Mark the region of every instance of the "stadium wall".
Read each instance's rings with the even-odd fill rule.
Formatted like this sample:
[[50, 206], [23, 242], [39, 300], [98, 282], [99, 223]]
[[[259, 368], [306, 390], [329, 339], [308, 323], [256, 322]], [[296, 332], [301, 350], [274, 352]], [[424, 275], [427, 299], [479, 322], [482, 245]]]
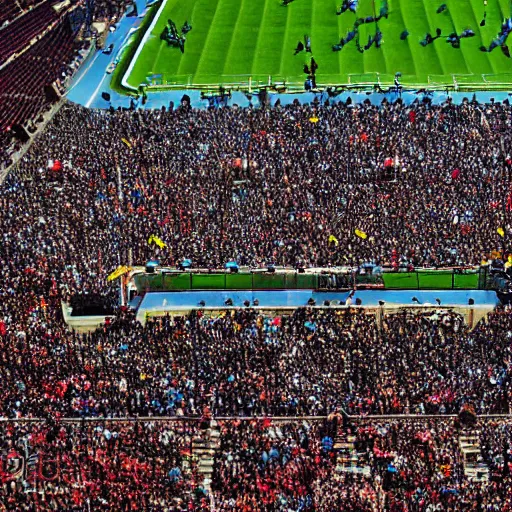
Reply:
[[[224, 290], [269, 290], [320, 289], [330, 287], [327, 283], [329, 274], [303, 274], [294, 271], [283, 273], [254, 272], [226, 273], [197, 273], [191, 272], [173, 273], [163, 272], [154, 274], [142, 273], [134, 275], [135, 286], [139, 292], [156, 291]], [[443, 271], [429, 270], [410, 272], [396, 272], [384, 273], [380, 276], [369, 274], [359, 274], [355, 276], [355, 284], [361, 286], [382, 286], [382, 280], [386, 289], [428, 290], [481, 289], [486, 289], [487, 274], [483, 268], [474, 270], [447, 270]], [[347, 288], [354, 284], [347, 273]]]
[[182, 273], [167, 273], [163, 272], [158, 274], [138, 274], [133, 277], [138, 291], [179, 291], [202, 290], [243, 290], [286, 289], [319, 289], [319, 274], [283, 273], [270, 274], [266, 273], [222, 273], [210, 274]]
[[408, 273], [384, 273], [383, 277], [385, 288], [393, 289], [481, 289], [484, 287], [480, 282], [480, 271], [467, 271], [463, 273], [440, 271], [419, 271]]

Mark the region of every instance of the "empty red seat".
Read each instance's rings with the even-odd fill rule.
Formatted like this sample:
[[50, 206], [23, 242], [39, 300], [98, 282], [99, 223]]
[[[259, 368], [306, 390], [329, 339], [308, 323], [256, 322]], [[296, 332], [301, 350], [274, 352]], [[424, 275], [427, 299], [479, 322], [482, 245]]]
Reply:
[[47, 105], [45, 94], [45, 87], [59, 78], [73, 57], [74, 49], [73, 43], [74, 37], [68, 20], [64, 17], [59, 24], [50, 32], [7, 66], [0, 71], [0, 111], [2, 115], [0, 119], [0, 131], [4, 131], [8, 127], [14, 124], [21, 124], [34, 117]]
[[49, 2], [44, 2], [26, 13], [0, 30], [0, 38], [1, 42], [0, 49], [0, 64], [4, 62], [15, 53], [22, 49], [35, 37], [50, 25], [53, 21], [57, 20], [57, 14]]

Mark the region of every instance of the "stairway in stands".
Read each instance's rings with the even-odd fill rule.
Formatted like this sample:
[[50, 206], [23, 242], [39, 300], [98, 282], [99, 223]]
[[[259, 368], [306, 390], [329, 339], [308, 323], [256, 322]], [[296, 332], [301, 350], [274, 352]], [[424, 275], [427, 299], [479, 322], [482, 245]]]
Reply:
[[363, 464], [358, 454], [354, 444], [356, 439], [354, 435], [347, 433], [344, 429], [340, 429], [334, 443], [334, 449], [337, 453], [337, 472], [348, 472], [366, 475], [370, 475], [370, 467]]
[[205, 430], [199, 435], [192, 440], [192, 455], [197, 458], [199, 485], [202, 485], [210, 494], [215, 454], [220, 448], [220, 432], [216, 421], [212, 420], [210, 423], [209, 428]]
[[489, 470], [487, 466], [482, 460], [478, 430], [465, 430], [459, 437], [459, 446], [463, 457], [464, 467], [464, 472], [467, 479], [474, 481], [489, 481]]

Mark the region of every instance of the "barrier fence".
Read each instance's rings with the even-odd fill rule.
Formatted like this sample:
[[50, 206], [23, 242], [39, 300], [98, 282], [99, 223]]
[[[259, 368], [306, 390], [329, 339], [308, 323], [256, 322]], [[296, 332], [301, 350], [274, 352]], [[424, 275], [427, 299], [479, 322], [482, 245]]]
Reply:
[[[147, 77], [145, 84], [150, 90], [191, 89], [215, 92], [220, 88], [256, 92], [262, 88], [270, 88], [280, 92], [299, 92], [304, 91], [304, 75], [291, 76], [269, 75], [205, 75], [197, 76], [192, 74], [184, 75], [152, 74]], [[453, 91], [464, 91], [509, 90], [512, 85], [512, 72], [503, 74], [441, 75], [427, 75], [427, 82], [419, 82], [415, 76], [401, 75], [399, 84], [406, 90]], [[329, 87], [341, 90], [350, 90], [380, 88], [395, 88], [395, 75], [379, 73], [365, 73], [361, 74], [334, 75], [322, 74], [317, 77], [317, 89], [323, 89]]]
[[162, 291], [223, 290], [257, 290], [332, 289], [351, 289], [355, 285], [359, 287], [382, 287], [386, 289], [438, 289], [442, 290], [467, 289], [488, 289], [487, 268], [465, 270], [460, 269], [450, 270], [419, 270], [412, 272], [386, 272], [382, 274], [318, 273], [303, 273], [292, 271], [282, 273], [252, 272], [229, 273], [225, 272], [208, 273], [186, 272], [173, 272], [143, 273], [134, 275], [135, 286], [139, 292]]
[[316, 289], [320, 288], [321, 275], [315, 274], [287, 273], [220, 273], [204, 274], [188, 272], [180, 273], [167, 273], [163, 272], [158, 274], [140, 274], [133, 276], [138, 291], [179, 291], [202, 290], [250, 290], [273, 289]]
[[[200, 423], [205, 421], [205, 418], [195, 417], [173, 416], [152, 416], [148, 417], [94, 417], [72, 418], [62, 418], [58, 420], [59, 423], [70, 424], [105, 423], [149, 423], [156, 422], [179, 423]], [[448, 414], [420, 415], [416, 414], [390, 415], [351, 415], [345, 414], [345, 418], [351, 421], [357, 422], [362, 421], [409, 421], [454, 420], [459, 417], [457, 414]], [[285, 423], [305, 421], [324, 421], [333, 417], [330, 416], [213, 416], [209, 419], [219, 422], [226, 421], [236, 421], [246, 422], [270, 420], [277, 423]], [[46, 423], [48, 419], [38, 418], [0, 418], [0, 423], [27, 424]], [[512, 414], [484, 414], [476, 416], [479, 421], [492, 421], [502, 419], [508, 419], [512, 420]]]
[[477, 270], [463, 271], [459, 272], [455, 271], [419, 271], [403, 273], [387, 273], [383, 274], [384, 285], [386, 289], [415, 289], [419, 290], [426, 289], [444, 289], [448, 290], [459, 289], [486, 289], [487, 274], [486, 269], [479, 269]]

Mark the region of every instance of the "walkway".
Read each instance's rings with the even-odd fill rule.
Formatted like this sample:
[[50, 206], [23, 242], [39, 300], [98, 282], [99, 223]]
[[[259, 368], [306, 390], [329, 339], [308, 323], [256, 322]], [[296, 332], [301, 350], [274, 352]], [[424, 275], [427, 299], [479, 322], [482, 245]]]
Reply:
[[[269, 308], [306, 307], [309, 299], [313, 298], [318, 306], [323, 305], [325, 300], [339, 305], [344, 303], [349, 296], [349, 292], [301, 290], [286, 290], [264, 291], [257, 291], [196, 291], [174, 292], [154, 292], [146, 294], [139, 308], [139, 314], [143, 311], [164, 310], [197, 309], [200, 301], [204, 301], [206, 308], [225, 308], [225, 301], [231, 299], [234, 307], [244, 307], [244, 301], [248, 300], [251, 305], [256, 298], [259, 302], [259, 308]], [[498, 303], [496, 293], [492, 291], [474, 290], [455, 290], [451, 291], [435, 290], [424, 291], [410, 290], [361, 290], [356, 292], [352, 299], [352, 304], [356, 304], [358, 298], [363, 306], [379, 306], [379, 301], [383, 301], [387, 304], [406, 305], [431, 305], [436, 306], [436, 299], [440, 299], [442, 306], [467, 306], [469, 299], [473, 299], [475, 306], [486, 306], [495, 307]], [[413, 302], [413, 297], [417, 298], [419, 302]]]
[[129, 98], [122, 97], [110, 89], [110, 85], [111, 75], [106, 73], [107, 68], [115, 59], [119, 51], [133, 31], [139, 27], [146, 11], [145, 4], [145, 0], [136, 0], [138, 8], [139, 17], [129, 17], [124, 15], [116, 25], [116, 31], [108, 34], [105, 45], [106, 48], [111, 44], [115, 45], [113, 51], [110, 55], [105, 54], [100, 50], [93, 52], [91, 58], [85, 61], [79, 71], [75, 76], [65, 96], [71, 101], [88, 107], [99, 108], [109, 108], [109, 103], [102, 99], [101, 93], [106, 92], [120, 98], [124, 98], [125, 102], [129, 107]]

